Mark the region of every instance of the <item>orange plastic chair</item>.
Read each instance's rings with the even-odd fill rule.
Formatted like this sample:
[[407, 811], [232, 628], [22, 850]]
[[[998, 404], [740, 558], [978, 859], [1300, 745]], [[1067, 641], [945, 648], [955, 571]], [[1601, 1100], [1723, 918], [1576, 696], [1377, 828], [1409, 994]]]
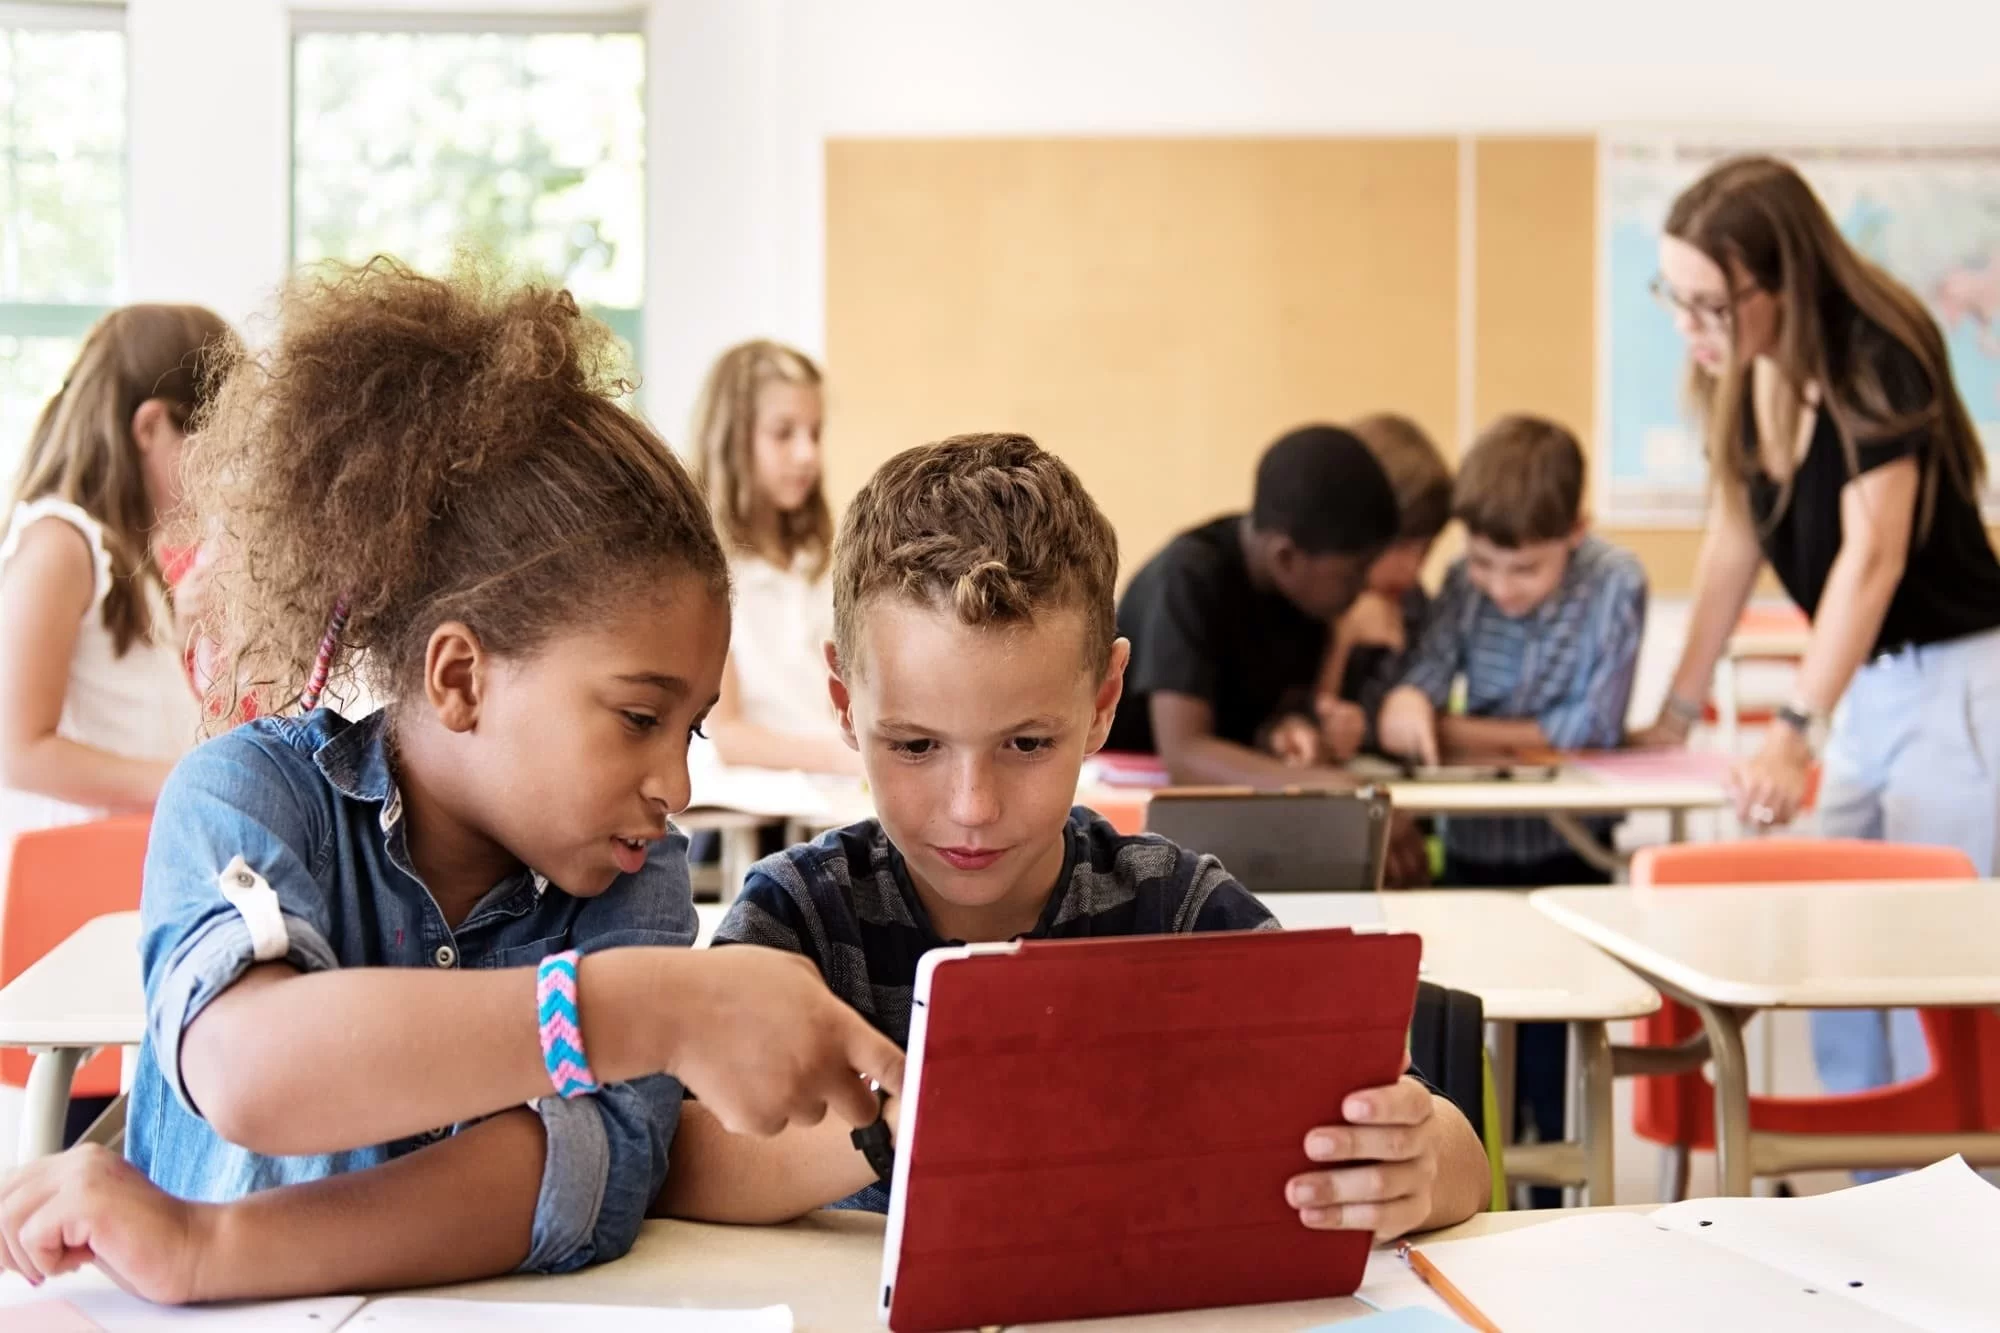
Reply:
[[[8, 874], [4, 909], [0, 909], [0, 985], [7, 984], [92, 918], [138, 908], [151, 815], [134, 815], [19, 834], [15, 842]], [[109, 1051], [80, 1066], [72, 1085], [73, 1097], [112, 1096], [119, 1091], [119, 1052]], [[25, 1087], [34, 1056], [22, 1049], [0, 1050], [0, 1085]]]
[[[1750, 1120], [1755, 1130], [1791, 1133], [1963, 1133], [2000, 1129], [2000, 1016], [1979, 1009], [1920, 1009], [1931, 1065], [1921, 1076], [1877, 1089], [1811, 1097], [1750, 1097]], [[1752, 841], [1652, 847], [1635, 854], [1629, 871], [1632, 885], [1658, 888], [1723, 884], [1904, 879], [1957, 880], [1977, 878], [1971, 860], [1958, 849], [1856, 840], [1760, 839]], [[1633, 1121], [1637, 1136], [1673, 1149], [1714, 1148], [1714, 1086], [1700, 1073], [1641, 1077], [1636, 1080]], [[1672, 1046], [1701, 1032], [1701, 1023], [1692, 1010], [1670, 1000], [1637, 1025], [1637, 1046]]]

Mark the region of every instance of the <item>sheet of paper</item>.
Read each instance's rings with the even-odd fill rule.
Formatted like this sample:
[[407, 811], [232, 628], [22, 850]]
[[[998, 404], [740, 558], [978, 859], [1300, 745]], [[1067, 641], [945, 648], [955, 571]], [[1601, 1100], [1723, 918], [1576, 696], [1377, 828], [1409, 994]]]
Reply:
[[555, 1329], [588, 1329], [595, 1333], [792, 1333], [794, 1323], [791, 1308], [782, 1305], [748, 1310], [681, 1309], [666, 1307], [436, 1300], [412, 1297], [372, 1300], [346, 1327], [344, 1333], [498, 1333], [542, 1333]]
[[1451, 1317], [1449, 1308], [1410, 1268], [1398, 1255], [1394, 1245], [1376, 1247], [1370, 1252], [1362, 1283], [1354, 1295], [1380, 1312], [1416, 1309]]
[[1448, 1315], [1441, 1315], [1427, 1309], [1408, 1308], [1374, 1314], [1336, 1325], [1319, 1325], [1305, 1333], [1353, 1333], [1358, 1330], [1365, 1330], [1369, 1333], [1462, 1333], [1470, 1326]]
[[186, 1307], [157, 1306], [120, 1290], [94, 1268], [53, 1278], [37, 1290], [12, 1273], [0, 1277], [0, 1330], [31, 1329], [39, 1333], [99, 1330], [108, 1333], [330, 1333], [342, 1326], [365, 1302], [360, 1296]]
[[1845, 1294], [1853, 1301], [1923, 1327], [1962, 1333], [2000, 1333], [2000, 1191], [1956, 1156], [1919, 1171], [1822, 1195], [1791, 1199], [1736, 1198], [1691, 1200], [1654, 1211], [1648, 1219], [1657, 1226], [1692, 1235]]
[[1810, 1330], [1814, 1333], [1913, 1333], [1921, 1327], [1854, 1302], [1842, 1291], [1823, 1289], [1750, 1258], [1683, 1232], [1661, 1228], [1637, 1213], [1606, 1213], [1549, 1222], [1491, 1236], [1417, 1246], [1461, 1292], [1498, 1328], [1543, 1333], [1686, 1333], [1690, 1330]]

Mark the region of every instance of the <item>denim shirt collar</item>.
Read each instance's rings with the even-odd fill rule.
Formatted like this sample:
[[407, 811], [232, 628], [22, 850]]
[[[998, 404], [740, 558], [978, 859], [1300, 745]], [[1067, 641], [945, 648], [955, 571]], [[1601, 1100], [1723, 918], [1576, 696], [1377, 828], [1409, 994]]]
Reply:
[[[350, 724], [314, 750], [313, 761], [329, 783], [349, 798], [381, 806], [378, 823], [384, 835], [392, 837], [392, 855], [407, 864], [402, 838], [396, 834], [403, 815], [402, 799], [394, 778], [389, 755], [389, 733], [386, 710], [379, 710]], [[481, 923], [492, 908], [502, 906], [516, 880], [511, 876], [477, 904], [460, 928]], [[531, 867], [524, 874], [536, 901], [547, 891], [549, 880]], [[526, 907], [518, 905], [509, 915], [518, 915]]]

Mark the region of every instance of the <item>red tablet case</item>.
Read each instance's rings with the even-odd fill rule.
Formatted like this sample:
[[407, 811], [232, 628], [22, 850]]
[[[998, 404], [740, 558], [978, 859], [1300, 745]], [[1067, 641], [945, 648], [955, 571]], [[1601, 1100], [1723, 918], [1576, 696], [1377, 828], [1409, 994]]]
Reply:
[[1302, 1144], [1312, 1126], [1337, 1123], [1348, 1092], [1394, 1082], [1402, 1071], [1422, 944], [1415, 935], [1323, 930], [1024, 943], [1011, 952], [938, 960], [923, 1016], [918, 1097], [905, 1118], [897, 1182], [902, 1220], [893, 1281], [882, 1294], [896, 1333], [1349, 1295], [1361, 1283], [1369, 1233], [1308, 1231], [1283, 1196], [1288, 1178], [1311, 1167]]

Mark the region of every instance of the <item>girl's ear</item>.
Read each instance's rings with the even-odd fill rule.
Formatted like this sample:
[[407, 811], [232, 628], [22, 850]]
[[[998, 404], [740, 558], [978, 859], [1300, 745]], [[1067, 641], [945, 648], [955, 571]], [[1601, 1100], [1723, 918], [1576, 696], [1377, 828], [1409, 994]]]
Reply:
[[134, 441], [141, 454], [151, 453], [161, 444], [165, 431], [175, 429], [166, 402], [157, 398], [147, 398], [135, 409], [131, 423], [131, 430]]
[[425, 695], [440, 723], [449, 731], [465, 734], [476, 727], [490, 663], [475, 632], [462, 622], [450, 621], [439, 625], [433, 632], [426, 647], [424, 682]]

